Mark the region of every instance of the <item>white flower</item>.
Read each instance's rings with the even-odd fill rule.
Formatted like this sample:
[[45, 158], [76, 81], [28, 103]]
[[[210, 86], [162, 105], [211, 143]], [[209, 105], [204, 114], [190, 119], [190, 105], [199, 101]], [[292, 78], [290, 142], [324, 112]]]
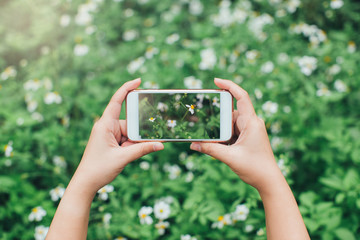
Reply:
[[111, 218], [112, 218], [112, 214], [110, 213], [106, 213], [104, 214], [102, 219], [105, 226], [109, 226]]
[[337, 64], [335, 64], [331, 66], [328, 71], [330, 75], [334, 75], [338, 74], [341, 70], [341, 67]]
[[128, 8], [124, 10], [124, 16], [128, 18], [133, 16], [134, 14], [134, 10], [130, 8]]
[[90, 24], [92, 22], [93, 18], [90, 13], [86, 12], [78, 12], [76, 16], [75, 17], [75, 22], [77, 25], [84, 26]]
[[217, 59], [214, 49], [210, 48], [206, 49], [205, 49], [200, 52], [201, 60], [200, 65], [199, 63], [199, 68], [202, 70], [212, 70], [214, 67], [216, 63]]
[[61, 168], [66, 168], [67, 164], [64, 158], [65, 157], [59, 156], [54, 156], [53, 158], [53, 162], [55, 166], [57, 166]]
[[18, 126], [22, 126], [24, 124], [25, 120], [21, 117], [17, 118], [16, 122]]
[[16, 69], [12, 66], [8, 66], [10, 67], [4, 68], [6, 69], [2, 72], [0, 76], [2, 80], [6, 80], [11, 77], [15, 77], [17, 73]]
[[155, 226], [158, 230], [159, 235], [164, 235], [165, 231], [165, 229], [169, 227], [169, 222], [165, 221], [161, 221], [156, 224], [155, 225]]
[[349, 53], [354, 53], [356, 50], [356, 45], [354, 41], [350, 41], [349, 40], [347, 49]]
[[327, 38], [326, 34], [323, 30], [319, 29], [316, 25], [309, 25], [305, 23], [300, 23], [300, 24], [292, 26], [291, 29], [294, 33], [298, 34], [302, 34], [306, 37], [310, 39], [309, 40], [312, 45], [312, 46], [316, 47], [320, 44], [318, 43], [324, 42]]
[[260, 56], [260, 52], [256, 50], [250, 50], [245, 53], [246, 58], [250, 63], [254, 63], [257, 57], [258, 58]]
[[275, 150], [276, 150], [280, 147], [283, 142], [283, 140], [279, 137], [276, 136], [272, 138], [270, 143], [271, 143], [272, 148]]
[[153, 56], [159, 53], [159, 49], [155, 47], [150, 46], [150, 47], [147, 48], [145, 53], [145, 57], [148, 59], [154, 58], [153, 57]]
[[287, 63], [289, 61], [289, 57], [288, 54], [284, 53], [280, 53], [278, 56], [278, 62], [281, 63]]
[[265, 234], [265, 232], [263, 228], [261, 228], [257, 231], [256, 235], [259, 236], [261, 236]]
[[231, 225], [232, 223], [231, 215], [229, 214], [225, 214], [224, 216], [220, 216], [218, 217], [218, 221], [213, 223], [212, 226], [212, 228], [216, 228], [221, 229], [226, 225]]
[[135, 73], [137, 71], [142, 67], [145, 62], [145, 58], [144, 57], [140, 57], [130, 62], [127, 67], [127, 71], [131, 74]]
[[149, 120], [150, 122], [154, 122], [156, 118], [150, 117]]
[[168, 218], [169, 217], [171, 212], [169, 204], [163, 201], [160, 201], [156, 203], [154, 207], [154, 214], [156, 218], [160, 220], [164, 220]]
[[218, 107], [219, 109], [220, 106], [219, 99], [216, 97], [215, 96], [212, 100], [212, 105]]
[[165, 103], [159, 102], [157, 106], [157, 109], [161, 111], [162, 112], [164, 112], [168, 110], [168, 107]]
[[167, 126], [171, 128], [174, 128], [176, 125], [176, 120], [167, 120]]
[[89, 51], [89, 47], [87, 45], [83, 44], [76, 44], [74, 48], [74, 55], [77, 56], [82, 56], [86, 55]]
[[150, 166], [150, 164], [146, 161], [142, 161], [140, 164], [140, 168], [144, 170], [149, 170]]
[[176, 165], [172, 165], [164, 166], [164, 168], [169, 174], [169, 179], [173, 180], [179, 177], [181, 173], [181, 169], [178, 165], [174, 164]]
[[272, 24], [274, 21], [272, 17], [268, 14], [267, 15], [266, 13], [259, 16], [254, 17], [249, 21], [248, 26], [249, 30], [253, 32], [254, 36], [255, 36], [261, 41], [262, 41], [266, 40], [267, 36], [263, 31], [264, 26], [267, 25]]
[[128, 30], [123, 33], [122, 38], [123, 36], [124, 41], [131, 41], [135, 39], [139, 36], [139, 34], [137, 30], [135, 30], [131, 29], [133, 30]]
[[194, 179], [194, 175], [193, 172], [189, 171], [191, 172], [188, 172], [186, 173], [185, 182], [190, 182]]
[[31, 118], [36, 121], [41, 122], [44, 120], [44, 117], [42, 116], [43, 115], [37, 112], [33, 112], [35, 113], [32, 113]]
[[27, 102], [27, 109], [30, 113], [35, 111], [37, 109], [38, 105], [37, 101], [35, 100], [31, 100]]
[[186, 104], [185, 106], [187, 107], [189, 112], [193, 115], [194, 114], [194, 110], [195, 106], [192, 104], [190, 105]]
[[274, 70], [274, 66], [273, 62], [269, 61], [268, 61], [262, 65], [261, 68], [261, 72], [266, 73], [270, 73]]
[[9, 141], [7, 145], [6, 144], [4, 148], [5, 156], [6, 157], [10, 157], [14, 154], [13, 153], [12, 141]]
[[99, 196], [100, 199], [106, 201], [108, 198], [108, 193], [113, 192], [114, 188], [112, 185], [105, 185], [105, 186], [98, 190]]
[[197, 79], [193, 76], [189, 76], [184, 79], [184, 86], [185, 84], [186, 88], [191, 89], [201, 89], [202, 87], [202, 82], [198, 79]]
[[185, 235], [181, 235], [181, 239], [179, 240], [197, 240], [197, 238], [195, 237], [190, 236], [192, 235], [187, 234]]
[[144, 88], [151, 89], [159, 89], [159, 84], [155, 83], [157, 82], [151, 81], [147, 81], [145, 82], [144, 83]]
[[244, 23], [246, 19], [248, 16], [247, 12], [240, 8], [236, 8], [233, 13], [233, 21], [234, 21], [240, 24]]
[[202, 3], [200, 2], [202, 1], [196, 0], [191, 0], [189, 4], [189, 11], [192, 15], [196, 15], [196, 16], [201, 14], [203, 11], [204, 7]]
[[212, 16], [212, 20], [214, 25], [220, 27], [226, 27], [230, 26], [233, 22], [233, 17], [231, 12], [230, 9], [231, 2], [227, 1], [221, 1], [219, 12], [218, 14]]
[[54, 104], [52, 103], [60, 104], [62, 101], [62, 97], [58, 94], [60, 93], [54, 92], [49, 92], [45, 94], [44, 100], [45, 104]]
[[45, 240], [47, 234], [49, 229], [49, 227], [46, 227], [42, 225], [35, 227], [35, 232], [34, 236], [35, 240]]
[[324, 83], [320, 82], [317, 83], [318, 90], [316, 91], [316, 95], [319, 97], [326, 96], [330, 96], [331, 94], [331, 93], [328, 87]]
[[249, 232], [253, 231], [254, 227], [255, 226], [249, 224], [245, 226], [245, 232]]
[[281, 130], [281, 125], [279, 121], [275, 121], [277, 122], [272, 123], [270, 127], [272, 133], [276, 134], [280, 132]]
[[317, 68], [317, 59], [314, 57], [308, 56], [304, 56], [298, 60], [298, 65], [300, 66], [301, 70], [302, 73], [307, 76], [311, 75], [313, 71]]
[[96, 26], [90, 25], [92, 26], [88, 26], [85, 28], [85, 32], [88, 36], [89, 35], [93, 34], [96, 30], [97, 29]]
[[148, 206], [149, 207], [145, 206], [144, 206], [139, 210], [138, 215], [140, 219], [140, 223], [142, 224], [146, 224], [149, 225], [153, 223], [153, 219], [149, 215], [153, 212], [153, 208]]
[[171, 35], [166, 38], [166, 43], [170, 45], [171, 45], [178, 41], [180, 38], [179, 34], [175, 33]]
[[[122, 238], [121, 236], [116, 238], [113, 240], [127, 240], [127, 238], [123, 237]], [[123, 0], [113, 0], [119, 2]]]
[[255, 96], [257, 99], [261, 99], [263, 96], [263, 94], [260, 89], [257, 88], [254, 90]]
[[286, 2], [288, 3], [287, 4], [286, 8], [289, 13], [294, 13], [301, 3], [300, 0], [290, 0]]
[[61, 198], [62, 198], [65, 192], [65, 188], [59, 186], [55, 188], [50, 190], [50, 194], [52, 201], [57, 201]]
[[41, 54], [44, 55], [48, 55], [50, 52], [50, 47], [47, 46], [43, 46], [40, 51], [41, 51]]
[[232, 215], [233, 219], [233, 220], [244, 221], [246, 220], [249, 213], [249, 209], [245, 204], [241, 204], [236, 206], [236, 210], [234, 211]]
[[280, 170], [285, 177], [287, 176], [289, 172], [289, 168], [285, 165], [285, 163], [284, 159], [279, 159], [277, 162], [277, 164]]
[[60, 22], [60, 26], [65, 27], [66, 27], [70, 24], [71, 18], [69, 15], [65, 14], [60, 17], [60, 21], [58, 22]]
[[37, 91], [41, 86], [41, 81], [38, 79], [31, 79], [24, 83], [24, 89], [28, 91]]
[[331, 0], [330, 5], [331, 8], [333, 9], [337, 9], [341, 8], [344, 4], [343, 0]]
[[266, 115], [270, 115], [275, 114], [278, 110], [278, 104], [274, 102], [270, 101], [266, 101], [262, 106], [262, 108]]
[[291, 107], [289, 106], [284, 106], [283, 111], [286, 113], [290, 113], [291, 111]]
[[339, 79], [337, 79], [334, 84], [335, 89], [339, 92], [346, 92], [348, 89], [347, 85], [341, 80]]
[[46, 212], [41, 206], [37, 206], [39, 207], [36, 207], [32, 209], [30, 214], [28, 218], [30, 222], [31, 221], [35, 221], [34, 220], [38, 222], [41, 221], [46, 214]]
[[75, 17], [75, 23], [81, 26], [88, 25], [92, 22], [93, 18], [90, 13], [91, 12], [93, 12], [97, 10], [97, 4], [93, 1], [89, 1], [88, 3], [79, 5], [77, 14]]
[[266, 83], [266, 87], [269, 89], [273, 88], [275, 85], [273, 81], [267, 81]]

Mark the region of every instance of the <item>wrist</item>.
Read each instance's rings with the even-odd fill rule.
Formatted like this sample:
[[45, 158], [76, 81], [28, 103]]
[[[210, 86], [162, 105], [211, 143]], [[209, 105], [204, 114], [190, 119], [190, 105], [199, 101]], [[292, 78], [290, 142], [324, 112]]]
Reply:
[[285, 178], [281, 172], [277, 167], [270, 175], [266, 176], [263, 182], [257, 186], [256, 187], [257, 190], [262, 198], [268, 196], [279, 194], [285, 190], [287, 190], [289, 187]]

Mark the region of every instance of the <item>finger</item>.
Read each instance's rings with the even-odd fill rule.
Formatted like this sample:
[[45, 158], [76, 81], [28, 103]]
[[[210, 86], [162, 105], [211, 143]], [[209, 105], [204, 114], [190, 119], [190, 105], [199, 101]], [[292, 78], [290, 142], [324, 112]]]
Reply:
[[229, 91], [234, 97], [237, 101], [237, 109], [239, 113], [241, 116], [248, 115], [248, 116], [255, 115], [255, 112], [249, 96], [247, 92], [239, 86], [231, 81], [217, 78], [216, 79], [215, 77], [214, 82], [218, 87]]
[[124, 142], [128, 141], [128, 138], [124, 136], [122, 136], [120, 140], [120, 143], [119, 143], [121, 146]]
[[238, 111], [236, 110], [234, 110], [232, 114], [233, 115], [232, 122], [233, 120], [233, 124], [235, 124], [237, 119], [239, 115]]
[[119, 120], [120, 125], [121, 135], [126, 137], [127, 139], [127, 124], [126, 120]]
[[[162, 143], [158, 142], [146, 142], [142, 143], [137, 143], [126, 147], [126, 154], [128, 157], [128, 163], [143, 156], [152, 152], [159, 151], [163, 149], [164, 149], [164, 145]], [[121, 150], [124, 150], [124, 148], [121, 148]]]
[[226, 145], [221, 144], [217, 143], [202, 143], [194, 142], [190, 145], [190, 149], [200, 152], [204, 153], [222, 161], [222, 157], [228, 150], [228, 146]]
[[136, 143], [128, 141], [124, 141], [121, 145], [121, 147], [125, 147], [130, 146], [136, 144]]
[[106, 118], [119, 119], [120, 114], [121, 110], [121, 106], [125, 98], [129, 91], [136, 89], [140, 84], [141, 83], [141, 79], [139, 78], [134, 80], [127, 82], [120, 87], [115, 93], [112, 97], [109, 103], [104, 111], [103, 116]]

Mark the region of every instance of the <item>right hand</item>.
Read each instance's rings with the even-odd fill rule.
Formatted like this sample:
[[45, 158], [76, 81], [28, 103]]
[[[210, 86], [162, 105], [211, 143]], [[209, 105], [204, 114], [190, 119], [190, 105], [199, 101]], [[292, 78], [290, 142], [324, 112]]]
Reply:
[[193, 142], [189, 148], [209, 155], [225, 163], [245, 182], [256, 188], [259, 192], [268, 189], [272, 184], [272, 180], [276, 180], [279, 176], [283, 177], [276, 163], [268, 137], [264, 122], [261, 118], [257, 117], [250, 99], [248, 93], [230, 80], [226, 80], [215, 78], [214, 82], [219, 88], [227, 90], [237, 99], [237, 110], [233, 112], [234, 132], [233, 138], [236, 140], [230, 145], [226, 145], [218, 143], [197, 143]]

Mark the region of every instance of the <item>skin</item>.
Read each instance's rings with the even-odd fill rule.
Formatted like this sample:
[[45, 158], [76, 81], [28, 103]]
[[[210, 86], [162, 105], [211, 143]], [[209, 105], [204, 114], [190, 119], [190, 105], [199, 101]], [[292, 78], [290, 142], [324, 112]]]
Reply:
[[[300, 213], [296, 202], [291, 190], [276, 163], [269, 141], [263, 120], [257, 117], [247, 92], [229, 80], [215, 79], [215, 84], [220, 88], [230, 91], [237, 100], [237, 110], [233, 112], [235, 133], [230, 146], [217, 143], [192, 143], [190, 148], [214, 157], [225, 163], [244, 181], [257, 189], [263, 201], [265, 210], [268, 239], [310, 239]], [[47, 235], [46, 240], [61, 239], [86, 239], [91, 203], [97, 192], [100, 188], [113, 181], [130, 162], [152, 152], [161, 150], [165, 147], [159, 142], [133, 143], [129, 142], [126, 135], [126, 122], [119, 119], [122, 104], [128, 92], [138, 87], [141, 82], [139, 78], [124, 84], [113, 96], [100, 119], [94, 125], [88, 143], [81, 161], [64, 194], [56, 212]]]
[[134, 160], [152, 152], [161, 150], [165, 147], [159, 142], [133, 143], [128, 141], [126, 133], [126, 124], [125, 120], [119, 120], [121, 105], [129, 91], [137, 88], [141, 82], [140, 78], [126, 83], [118, 89], [111, 99], [102, 116], [93, 126], [89, 140], [80, 163], [66, 190], [64, 195], [61, 200], [51, 224], [46, 239], [66, 239], [70, 240], [75, 239], [86, 239], [88, 226], [89, 215], [91, 204], [98, 190], [102, 187], [111, 182], [119, 175], [126, 165]]
[[228, 80], [224, 80], [215, 78], [215, 83], [219, 88], [227, 90], [234, 96], [237, 101], [237, 109], [233, 114], [234, 126], [235, 134], [230, 145], [226, 145], [217, 143], [192, 143], [190, 147], [192, 149], [210, 155], [226, 164], [244, 181], [257, 189], [262, 199], [265, 210], [267, 235], [268, 239], [280, 240], [297, 239], [301, 240], [310, 239], [295, 199], [290, 188], [276, 163], [271, 147], [265, 126], [264, 121], [257, 117], [250, 99], [248, 93], [236, 84]]

